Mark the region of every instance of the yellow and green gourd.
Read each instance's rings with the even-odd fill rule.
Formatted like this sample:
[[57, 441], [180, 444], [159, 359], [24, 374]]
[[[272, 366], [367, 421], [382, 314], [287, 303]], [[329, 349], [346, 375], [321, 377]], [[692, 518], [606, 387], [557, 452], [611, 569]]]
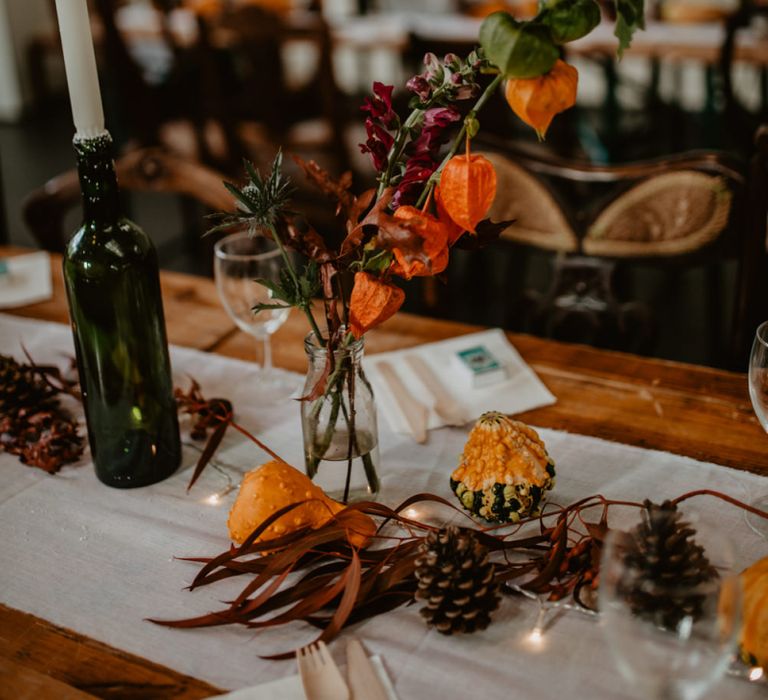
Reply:
[[470, 433], [458, 467], [451, 475], [450, 486], [464, 507], [473, 514], [491, 522], [517, 522], [521, 519], [539, 513], [546, 493], [555, 485], [555, 464], [535, 430], [498, 412], [487, 412], [480, 417]]

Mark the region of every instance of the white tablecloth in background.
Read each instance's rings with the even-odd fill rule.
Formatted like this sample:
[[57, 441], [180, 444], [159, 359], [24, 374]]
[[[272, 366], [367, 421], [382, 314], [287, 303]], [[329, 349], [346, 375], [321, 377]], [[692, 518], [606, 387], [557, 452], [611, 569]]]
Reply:
[[[257, 655], [288, 650], [307, 642], [316, 632], [301, 625], [258, 633], [237, 627], [185, 630], [164, 629], [144, 621], [149, 616], [176, 618], [208, 612], [234, 596], [244, 581], [224, 581], [191, 593], [184, 590], [198, 567], [175, 559], [174, 555], [212, 555], [228, 547], [225, 522], [231, 498], [218, 508], [201, 503], [202, 496], [211, 492], [217, 475], [209, 469], [189, 496], [185, 490], [195, 455], [188, 453], [182, 471], [153, 487], [123, 491], [99, 484], [90, 465], [67, 467], [54, 477], [19, 464], [13, 456], [0, 454], [0, 602], [227, 689], [240, 688], [295, 673], [293, 662], [263, 662]], [[374, 618], [352, 628], [371, 653], [382, 655], [401, 700], [475, 697], [531, 700], [563, 697], [616, 700], [633, 697], [615, 669], [598, 625], [588, 617], [569, 612], [552, 627], [538, 652], [527, 648], [523, 637], [534, 625], [537, 608], [531, 601], [506, 598], [487, 631], [464, 637], [445, 637], [425, 628], [415, 606]], [[706, 485], [742, 498], [768, 486], [768, 481], [757, 476], [681, 457], [549, 430], [540, 431], [558, 465], [558, 482], [553, 499], [562, 504], [599, 491], [606, 496], [663, 499]], [[207, 395], [229, 396], [238, 411], [239, 420], [285, 458], [300, 467], [302, 457], [297, 403], [264, 395], [250, 364], [174, 347], [172, 354], [176, 384], [184, 382], [184, 374], [195, 375]], [[414, 492], [429, 491], [449, 497], [448, 476], [464, 443], [465, 433], [451, 428], [433, 432], [424, 447], [381, 426], [382, 500], [393, 505]], [[21, 341], [38, 362], [57, 361], [72, 350], [68, 328], [0, 315], [0, 352], [20, 356]], [[740, 563], [745, 565], [768, 553], [766, 543], [750, 531], [740, 511], [711, 501], [699, 501], [702, 517], [718, 523], [738, 542]], [[232, 432], [220, 457], [224, 462], [250, 467], [263, 461], [259, 451]], [[736, 679], [726, 679], [708, 697], [764, 698], [764, 689]], [[343, 661], [343, 644], [330, 645], [337, 660]]]

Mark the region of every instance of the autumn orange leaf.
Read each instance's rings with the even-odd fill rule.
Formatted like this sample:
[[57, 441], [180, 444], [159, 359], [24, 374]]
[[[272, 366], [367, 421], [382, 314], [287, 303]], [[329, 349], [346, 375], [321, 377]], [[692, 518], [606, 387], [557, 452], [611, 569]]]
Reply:
[[453, 156], [445, 166], [441, 175], [439, 186], [435, 193], [438, 209], [444, 211], [456, 225], [467, 231], [474, 233], [477, 225], [486, 215], [495, 197], [497, 184], [495, 171], [490, 161], [483, 156], [470, 154], [468, 150], [465, 155]]
[[392, 272], [407, 279], [417, 276], [427, 276], [442, 273], [447, 266], [449, 254], [448, 239], [448, 227], [435, 217], [412, 206], [401, 206], [394, 212], [394, 218], [408, 222], [412, 228], [423, 240], [422, 252], [427, 261], [407, 257], [401, 249], [394, 247], [393, 252], [395, 259], [392, 268]]
[[366, 272], [356, 272], [353, 289], [350, 296], [349, 313], [349, 322], [350, 330], [356, 338], [360, 338], [369, 329], [382, 323], [393, 315], [403, 304], [405, 297], [404, 291], [395, 285], [383, 281]]
[[510, 106], [517, 116], [535, 129], [539, 138], [543, 139], [555, 115], [573, 106], [576, 101], [578, 74], [577, 69], [561, 60], [557, 60], [550, 72], [535, 78], [507, 80], [505, 96]]

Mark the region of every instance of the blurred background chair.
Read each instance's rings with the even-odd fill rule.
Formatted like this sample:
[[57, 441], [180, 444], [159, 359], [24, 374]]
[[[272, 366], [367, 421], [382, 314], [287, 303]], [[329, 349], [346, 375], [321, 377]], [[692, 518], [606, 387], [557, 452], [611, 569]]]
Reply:
[[[350, 166], [344, 135], [346, 100], [335, 81], [330, 30], [320, 13], [293, 20], [263, 7], [249, 4], [239, 6], [228, 6], [213, 17], [200, 19], [203, 62], [203, 92], [207, 108], [225, 127], [227, 137], [247, 153], [261, 146], [257, 129], [261, 127], [272, 145], [316, 159], [331, 171], [342, 172]], [[302, 60], [302, 76], [298, 76], [285, 64], [292, 52], [296, 61]]]
[[[214, 241], [202, 238], [205, 228], [204, 213], [233, 209], [233, 198], [223, 185], [224, 176], [196, 162], [185, 159], [157, 148], [132, 150], [114, 162], [122, 195], [140, 192], [162, 193], [174, 196], [178, 202], [192, 202], [199, 205], [186, 225], [188, 229], [183, 239], [171, 239], [158, 246], [158, 255], [161, 262], [170, 255], [177, 255], [179, 245], [186, 247], [191, 258], [197, 262], [198, 271], [211, 274], [210, 257]], [[22, 205], [24, 219], [40, 247], [53, 252], [62, 252], [71, 232], [64, 227], [66, 214], [79, 204], [81, 195], [76, 171], [72, 170], [53, 178], [27, 196]]]
[[490, 218], [516, 220], [503, 234], [501, 243], [490, 250], [455, 256], [448, 274], [451, 282], [441, 289], [432, 312], [463, 309], [465, 320], [488, 321], [477, 317], [479, 309], [504, 306], [495, 322], [515, 330], [610, 348], [664, 356], [671, 345], [709, 364], [743, 368], [753, 328], [760, 316], [768, 317], [768, 305], [763, 290], [766, 277], [765, 162], [765, 130], [751, 168], [726, 153], [697, 151], [621, 166], [597, 166], [555, 158], [494, 140], [486, 154], [496, 167], [499, 187]]
[[5, 244], [9, 243], [8, 223], [7, 221], [5, 209], [5, 199], [3, 186], [2, 167], [2, 162], [0, 158], [0, 244]]
[[[768, 5], [759, 3], [755, 0], [741, 0], [738, 10], [725, 19], [725, 37], [720, 51], [718, 63], [719, 85], [718, 99], [722, 106], [724, 132], [731, 142], [727, 144], [743, 152], [750, 146], [751, 136], [768, 113]], [[762, 41], [755, 48], [760, 83], [755, 91], [755, 100], [759, 106], [757, 112], [745, 105], [737, 92], [735, 84], [738, 58], [737, 41], [739, 32], [751, 27], [758, 27]]]

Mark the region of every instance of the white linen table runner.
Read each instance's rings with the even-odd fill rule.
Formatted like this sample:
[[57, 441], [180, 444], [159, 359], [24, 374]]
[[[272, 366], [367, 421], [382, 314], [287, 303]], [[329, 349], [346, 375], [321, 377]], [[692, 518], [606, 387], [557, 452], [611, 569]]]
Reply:
[[[183, 631], [163, 628], [144, 621], [147, 617], [181, 618], [218, 609], [244, 585], [244, 580], [225, 581], [191, 592], [185, 591], [198, 567], [173, 557], [214, 555], [228, 548], [226, 518], [234, 493], [214, 507], [204, 498], [221, 485], [221, 476], [209, 467], [188, 495], [185, 489], [198, 453], [187, 448], [181, 470], [162, 483], [141, 489], [119, 490], [101, 485], [87, 459], [52, 476], [20, 464], [14, 456], [0, 453], [0, 602], [226, 689], [243, 688], [295, 674], [294, 662], [264, 662], [258, 655], [293, 649], [312, 640], [316, 631], [302, 624], [258, 633], [237, 626]], [[382, 657], [400, 700], [474, 697], [531, 700], [556, 698], [621, 700], [634, 697], [616, 669], [597, 622], [576, 612], [568, 612], [550, 628], [538, 648], [527, 647], [526, 636], [536, 621], [537, 605], [529, 600], [505, 597], [488, 630], [473, 635], [446, 637], [426, 629], [415, 605], [379, 616], [351, 628], [370, 653]], [[557, 464], [557, 485], [551, 499], [564, 505], [589, 494], [659, 500], [705, 486], [745, 499], [768, 487], [768, 481], [758, 476], [678, 456], [542, 428], [540, 432]], [[263, 391], [252, 364], [182, 348], [171, 348], [175, 385], [185, 386], [193, 375], [206, 395], [231, 398], [240, 422], [296, 467], [303, 468], [298, 403]], [[422, 447], [380, 425], [382, 500], [393, 506], [414, 493], [429, 491], [452, 499], [447, 480], [466, 439], [466, 431], [446, 428], [432, 431]], [[73, 351], [68, 327], [0, 314], [0, 352], [22, 358], [21, 343], [38, 363], [60, 362]], [[691, 503], [704, 520], [713, 521], [733, 536], [741, 566], [768, 554], [768, 545], [749, 529], [741, 512], [709, 498]], [[243, 471], [266, 460], [256, 447], [231, 430], [218, 459]], [[763, 698], [765, 688], [727, 677], [707, 697]], [[344, 643], [329, 646], [337, 662], [343, 662]]]

